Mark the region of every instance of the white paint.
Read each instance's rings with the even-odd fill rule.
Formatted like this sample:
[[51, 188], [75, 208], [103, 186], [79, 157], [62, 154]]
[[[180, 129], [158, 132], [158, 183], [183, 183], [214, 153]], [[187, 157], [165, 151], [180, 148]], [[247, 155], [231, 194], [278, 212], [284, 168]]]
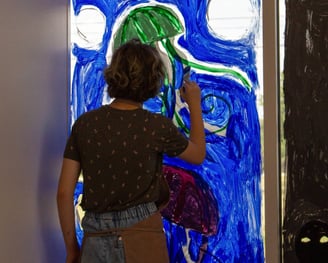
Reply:
[[240, 39], [246, 36], [250, 33], [255, 22], [257, 17], [256, 11], [248, 0], [210, 0], [208, 4], [208, 12], [207, 14], [209, 27], [213, 33], [223, 39], [236, 40]]
[[308, 10], [307, 13], [307, 18], [309, 26], [310, 27], [306, 29], [306, 50], [308, 54], [312, 54], [313, 52], [313, 40], [311, 35], [312, 27], [312, 21], [313, 11]]
[[90, 49], [97, 49], [102, 42], [106, 26], [106, 22], [105, 15], [96, 7], [91, 5], [87, 5], [82, 7], [78, 15], [75, 17], [73, 13], [71, 13], [72, 23], [73, 27], [72, 28], [72, 42], [78, 44], [79, 47]]

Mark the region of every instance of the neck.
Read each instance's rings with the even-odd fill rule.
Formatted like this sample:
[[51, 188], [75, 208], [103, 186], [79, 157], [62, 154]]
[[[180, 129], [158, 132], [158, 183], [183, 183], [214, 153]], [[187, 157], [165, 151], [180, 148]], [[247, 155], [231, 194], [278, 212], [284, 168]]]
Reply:
[[119, 109], [124, 109], [128, 110], [131, 109], [135, 109], [142, 108], [142, 103], [127, 99], [126, 99], [116, 98], [118, 99], [114, 99], [114, 100], [110, 105], [111, 107]]

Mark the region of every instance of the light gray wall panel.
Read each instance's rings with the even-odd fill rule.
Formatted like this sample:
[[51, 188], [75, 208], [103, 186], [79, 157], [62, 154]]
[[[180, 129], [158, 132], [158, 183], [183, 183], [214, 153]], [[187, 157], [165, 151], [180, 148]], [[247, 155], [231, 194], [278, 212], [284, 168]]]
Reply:
[[1, 70], [0, 85], [1, 89], [0, 102], [0, 158], [1, 170], [0, 193], [1, 220], [0, 229], [0, 254], [1, 262], [15, 263], [64, 262], [63, 245], [57, 217], [55, 197], [62, 152], [65, 143], [67, 127], [67, 89], [68, 85], [67, 72], [67, 1], [33, 0], [28, 1], [6, 0], [1, 2], [0, 17], [0, 62]]

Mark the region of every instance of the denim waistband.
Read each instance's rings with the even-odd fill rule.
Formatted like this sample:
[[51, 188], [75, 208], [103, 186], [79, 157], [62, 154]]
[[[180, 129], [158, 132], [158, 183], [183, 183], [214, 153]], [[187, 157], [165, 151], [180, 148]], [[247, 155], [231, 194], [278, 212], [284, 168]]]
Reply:
[[[136, 223], [145, 219], [156, 212], [158, 209], [154, 202], [149, 202], [151, 203], [146, 203], [137, 205], [124, 210], [106, 212], [102, 213], [98, 213], [87, 211], [86, 212], [84, 217], [84, 221], [88, 221], [92, 220], [101, 221], [106, 220], [107, 222], [111, 220], [110, 226], [108, 224], [106, 227], [126, 227], [132, 224]], [[99, 228], [105, 227], [103, 226]]]

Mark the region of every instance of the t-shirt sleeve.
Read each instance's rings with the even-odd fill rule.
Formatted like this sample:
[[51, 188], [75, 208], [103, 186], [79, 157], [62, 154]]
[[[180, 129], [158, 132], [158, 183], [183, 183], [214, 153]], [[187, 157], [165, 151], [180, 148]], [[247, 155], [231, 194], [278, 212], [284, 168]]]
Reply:
[[64, 152], [64, 158], [71, 159], [80, 162], [80, 155], [79, 150], [77, 137], [78, 133], [78, 122], [75, 122], [72, 128], [71, 134], [70, 135], [67, 141], [66, 146]]
[[163, 145], [163, 153], [167, 154], [169, 156], [173, 157], [179, 155], [187, 148], [188, 144], [188, 138], [185, 137], [178, 129], [173, 123], [171, 120], [167, 119], [164, 123], [165, 127], [165, 139]]

